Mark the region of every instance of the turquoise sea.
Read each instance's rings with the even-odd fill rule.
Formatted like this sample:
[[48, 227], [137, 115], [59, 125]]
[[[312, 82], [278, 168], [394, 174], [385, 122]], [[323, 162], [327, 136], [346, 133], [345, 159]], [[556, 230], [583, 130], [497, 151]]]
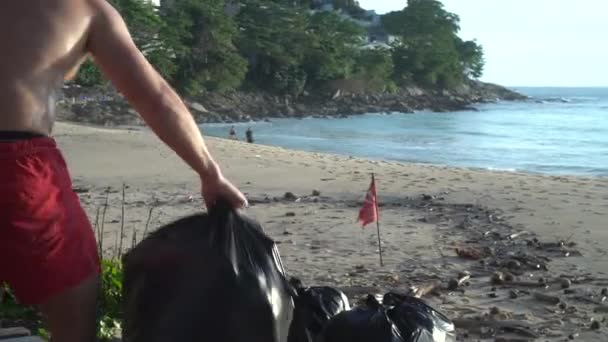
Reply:
[[[475, 106], [479, 110], [447, 113], [420, 112], [413, 114], [374, 114], [332, 119], [276, 119], [270, 122], [235, 124], [240, 139], [244, 139], [245, 130], [251, 126], [257, 143], [309, 151], [324, 152], [377, 159], [451, 166], [565, 175], [608, 176], [608, 88], [535, 88], [513, 87], [513, 89], [533, 98], [528, 102], [503, 102]], [[226, 137], [230, 126], [226, 124], [205, 125], [205, 133], [213, 136]]]

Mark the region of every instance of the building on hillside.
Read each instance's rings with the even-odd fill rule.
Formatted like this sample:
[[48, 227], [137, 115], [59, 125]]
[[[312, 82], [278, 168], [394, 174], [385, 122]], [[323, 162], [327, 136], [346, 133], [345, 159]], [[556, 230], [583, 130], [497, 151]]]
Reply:
[[375, 27], [371, 27], [368, 31], [368, 38], [370, 43], [376, 42], [380, 42], [388, 44], [391, 44], [397, 40], [397, 36], [392, 35], [386, 32], [386, 30], [381, 26], [373, 26]]
[[312, 9], [316, 10], [325, 11], [333, 11], [334, 9], [333, 0], [312, 0]]
[[375, 10], [367, 10], [365, 13], [366, 16], [372, 24], [372, 26], [381, 26], [381, 16], [377, 14]]
[[241, 7], [241, 3], [235, 0], [231, 0], [226, 2], [224, 10], [225, 14], [231, 17], [233, 17], [237, 15], [240, 11]]
[[312, 6], [315, 8], [319, 8], [323, 6], [324, 5], [330, 4], [333, 8], [333, 0], [312, 0]]

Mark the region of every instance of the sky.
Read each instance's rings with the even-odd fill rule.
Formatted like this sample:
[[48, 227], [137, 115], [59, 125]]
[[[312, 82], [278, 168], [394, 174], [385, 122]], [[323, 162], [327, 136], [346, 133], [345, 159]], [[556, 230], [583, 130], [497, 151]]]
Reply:
[[[567, 87], [608, 86], [608, 0], [443, 0], [442, 2], [448, 11], [458, 14], [461, 20], [461, 30], [460, 35], [464, 40], [476, 39], [484, 48], [486, 63], [483, 80], [508, 86], [563, 86]], [[408, 0], [358, 0], [362, 8], [375, 10], [379, 13], [403, 9]]]

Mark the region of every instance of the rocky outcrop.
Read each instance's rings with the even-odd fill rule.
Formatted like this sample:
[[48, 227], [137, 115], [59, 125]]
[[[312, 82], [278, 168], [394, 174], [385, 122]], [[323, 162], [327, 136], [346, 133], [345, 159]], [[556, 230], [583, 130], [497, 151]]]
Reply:
[[[437, 112], [448, 112], [466, 110], [475, 110], [471, 105], [488, 102], [523, 100], [527, 97], [500, 86], [474, 81], [470, 81], [460, 87], [450, 91], [435, 91], [412, 87], [405, 88], [398, 93], [349, 93], [339, 90], [334, 93], [318, 94], [305, 94], [297, 98], [289, 96], [279, 96], [266, 93], [237, 92], [223, 93], [209, 93], [199, 97], [185, 99], [186, 103], [198, 122], [236, 122], [291, 117], [299, 118], [311, 116], [318, 117], [340, 117], [368, 113], [389, 113], [394, 112], [409, 113], [426, 110]], [[65, 87], [60, 103], [59, 117], [65, 120], [109, 126], [118, 125], [142, 125], [142, 120], [130, 107], [121, 96], [111, 89], [95, 89], [75, 87]]]

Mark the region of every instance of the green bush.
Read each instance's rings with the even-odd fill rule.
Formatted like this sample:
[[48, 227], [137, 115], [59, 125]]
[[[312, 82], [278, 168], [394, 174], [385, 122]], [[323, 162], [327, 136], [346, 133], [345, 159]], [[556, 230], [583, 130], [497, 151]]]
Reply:
[[78, 84], [84, 86], [96, 86], [104, 84], [104, 79], [102, 74], [98, 67], [94, 63], [92, 60], [87, 59], [82, 65], [79, 70], [74, 81]]
[[[117, 260], [102, 260], [101, 288], [98, 305], [98, 319], [97, 336], [100, 341], [107, 341], [113, 338], [120, 336], [121, 332], [122, 310], [122, 264]], [[19, 305], [11, 289], [5, 284], [0, 284], [0, 292], [3, 294], [0, 298], [0, 320], [4, 321], [10, 325], [25, 326], [33, 332], [49, 341], [50, 335], [43, 325], [42, 318], [39, 312], [33, 307]]]
[[102, 260], [101, 288], [99, 300], [99, 311], [98, 338], [103, 341], [119, 336], [121, 332], [122, 312], [122, 279], [123, 275], [122, 264], [117, 260]]

